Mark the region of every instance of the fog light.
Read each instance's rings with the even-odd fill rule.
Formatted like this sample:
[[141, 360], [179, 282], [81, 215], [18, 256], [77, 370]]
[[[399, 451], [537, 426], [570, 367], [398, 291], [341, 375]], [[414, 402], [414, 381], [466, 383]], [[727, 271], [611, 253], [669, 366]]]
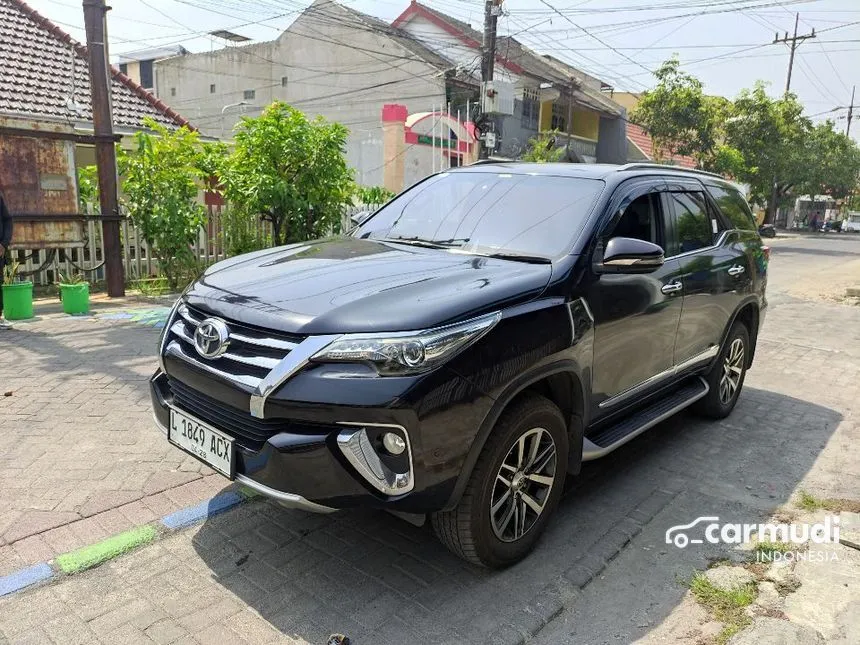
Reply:
[[382, 440], [384, 448], [392, 455], [400, 455], [406, 450], [406, 444], [403, 438], [397, 434], [389, 432], [384, 434]]

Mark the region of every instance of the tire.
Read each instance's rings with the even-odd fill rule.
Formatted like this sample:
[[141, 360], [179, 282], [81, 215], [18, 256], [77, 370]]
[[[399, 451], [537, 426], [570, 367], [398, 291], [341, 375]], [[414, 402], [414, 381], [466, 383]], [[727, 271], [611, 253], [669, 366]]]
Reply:
[[[694, 404], [691, 409], [703, 416], [715, 419], [721, 419], [727, 417], [732, 411], [735, 406], [743, 385], [747, 369], [747, 360], [750, 349], [749, 331], [744, 323], [737, 321], [732, 327], [723, 348], [710, 372], [703, 376], [710, 387], [708, 394]], [[732, 368], [740, 368], [739, 374]]]
[[[542, 396], [529, 395], [512, 404], [499, 418], [478, 459], [458, 506], [450, 511], [437, 512], [431, 516], [431, 523], [438, 538], [453, 553], [469, 562], [491, 568], [504, 568], [522, 559], [534, 548], [557, 506], [563, 492], [568, 456], [568, 440], [566, 423], [558, 407]], [[531, 479], [529, 472], [534, 477], [541, 477], [540, 482]], [[492, 514], [492, 505], [497, 505], [497, 512]], [[522, 459], [519, 451], [520, 445], [523, 449]], [[548, 453], [554, 447], [554, 456]]]

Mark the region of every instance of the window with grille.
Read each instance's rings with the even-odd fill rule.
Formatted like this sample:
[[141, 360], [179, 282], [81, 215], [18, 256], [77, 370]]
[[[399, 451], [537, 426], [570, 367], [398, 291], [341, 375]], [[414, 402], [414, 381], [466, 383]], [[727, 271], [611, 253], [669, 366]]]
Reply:
[[567, 106], [554, 103], [552, 107], [551, 129], [562, 131], [567, 131]]
[[246, 90], [245, 89], [243, 98], [246, 100], [251, 100], [255, 99], [255, 90], [251, 89], [250, 90]]
[[526, 87], [523, 91], [523, 95], [521, 103], [521, 126], [526, 129], [539, 130], [540, 103], [539, 98], [539, 90]]

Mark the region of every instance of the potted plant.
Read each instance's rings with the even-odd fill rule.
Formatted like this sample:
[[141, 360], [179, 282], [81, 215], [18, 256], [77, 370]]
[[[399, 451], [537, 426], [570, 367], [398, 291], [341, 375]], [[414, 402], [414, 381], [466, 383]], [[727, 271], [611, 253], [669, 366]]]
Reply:
[[58, 285], [64, 313], [69, 314], [85, 314], [89, 312], [89, 284], [85, 280], [82, 274], [71, 274], [65, 275], [59, 271], [58, 276], [59, 278]]
[[18, 275], [20, 263], [16, 261], [11, 261], [6, 265], [3, 277], [2, 289], [3, 299], [3, 312], [7, 320], [21, 320], [33, 318], [33, 283], [29, 281], [20, 281]]

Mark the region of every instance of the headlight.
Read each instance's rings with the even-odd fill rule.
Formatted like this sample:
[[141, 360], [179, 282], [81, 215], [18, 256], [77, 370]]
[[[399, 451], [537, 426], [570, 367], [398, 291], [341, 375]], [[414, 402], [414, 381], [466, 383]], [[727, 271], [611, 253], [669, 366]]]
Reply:
[[487, 333], [501, 318], [500, 311], [464, 322], [419, 332], [401, 332], [370, 334], [348, 334], [335, 341], [313, 356], [311, 360], [317, 362], [371, 363], [380, 376], [397, 376], [419, 373], [433, 369], [448, 360]]

